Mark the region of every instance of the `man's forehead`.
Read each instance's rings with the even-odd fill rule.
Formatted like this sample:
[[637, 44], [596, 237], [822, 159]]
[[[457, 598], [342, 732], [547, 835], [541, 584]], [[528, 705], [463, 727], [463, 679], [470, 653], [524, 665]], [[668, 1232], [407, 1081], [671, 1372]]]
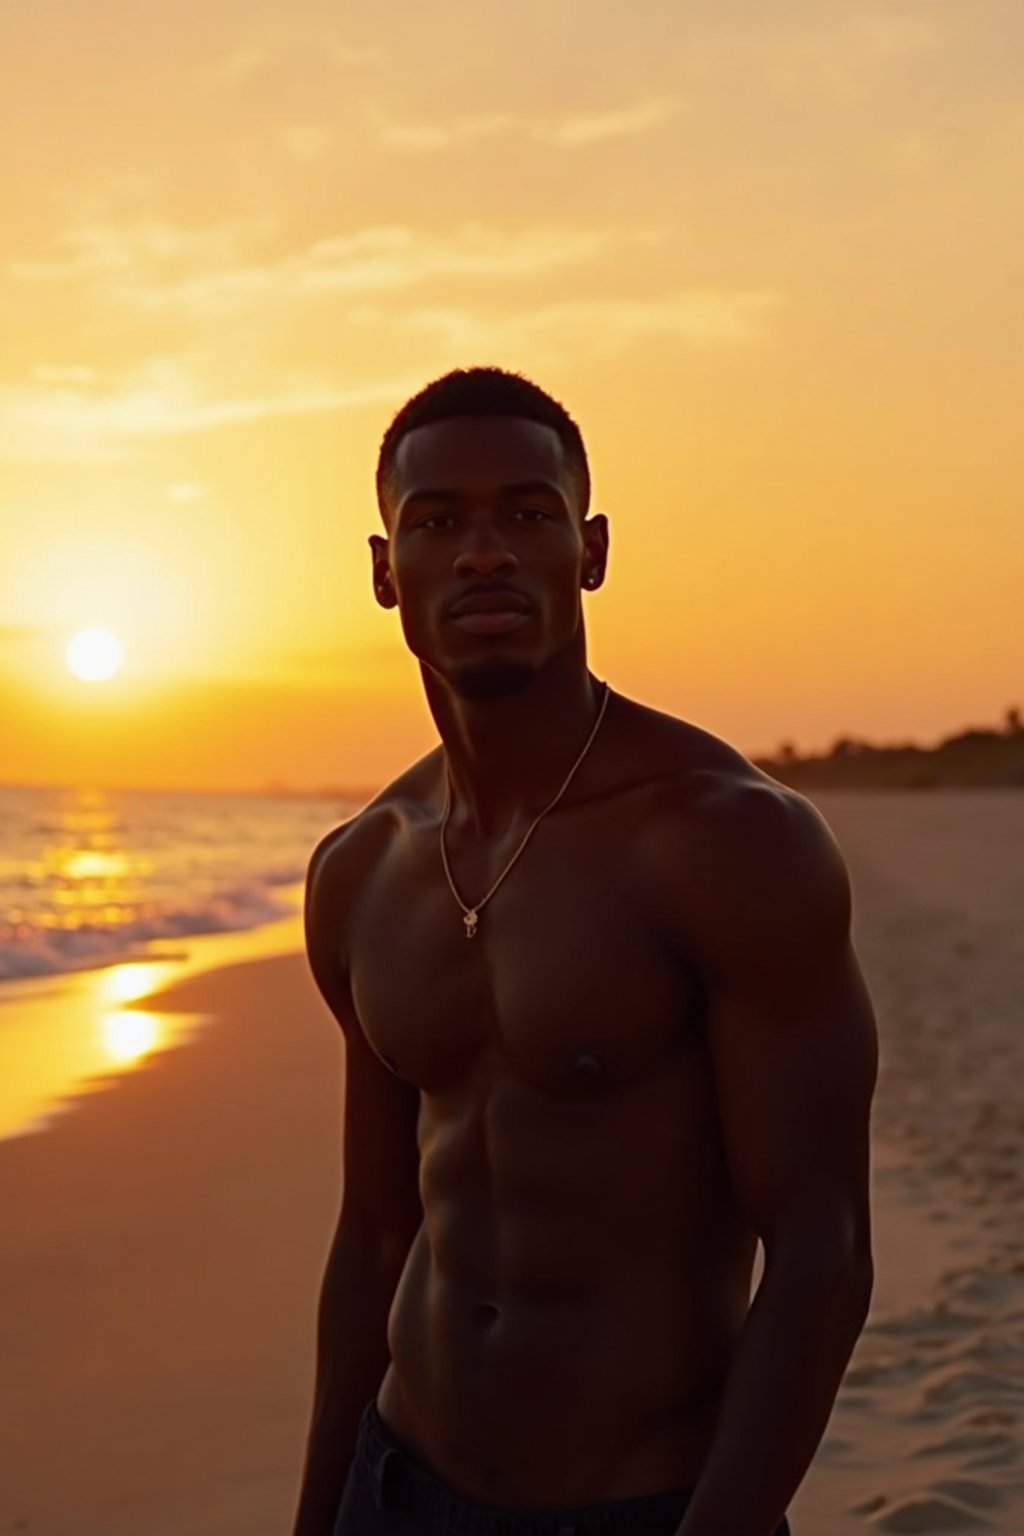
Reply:
[[457, 487], [461, 484], [510, 483], [532, 479], [547, 479], [571, 491], [571, 478], [560, 439], [552, 427], [520, 417], [488, 416], [464, 416], [420, 426], [405, 434], [398, 444], [394, 462], [396, 492], [399, 497], [419, 485]]

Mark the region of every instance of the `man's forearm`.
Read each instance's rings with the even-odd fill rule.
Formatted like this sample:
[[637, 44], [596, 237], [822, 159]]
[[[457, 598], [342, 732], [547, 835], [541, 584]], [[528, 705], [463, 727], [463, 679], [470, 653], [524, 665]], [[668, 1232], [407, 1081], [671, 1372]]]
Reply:
[[712, 1445], [677, 1536], [773, 1536], [823, 1437], [846, 1366], [868, 1314], [871, 1291], [870, 1266], [837, 1265], [795, 1250], [777, 1254], [768, 1265], [735, 1347]]
[[404, 1256], [375, 1255], [338, 1235], [329, 1255], [318, 1308], [317, 1363], [314, 1403], [293, 1536], [331, 1536], [354, 1449], [362, 1410], [379, 1386], [389, 1362], [386, 1338], [387, 1317]]

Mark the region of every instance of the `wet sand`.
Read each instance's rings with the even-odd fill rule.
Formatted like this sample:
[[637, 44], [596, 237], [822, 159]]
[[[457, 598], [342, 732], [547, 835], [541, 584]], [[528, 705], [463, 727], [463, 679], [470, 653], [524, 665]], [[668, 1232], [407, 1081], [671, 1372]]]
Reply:
[[[207, 1019], [196, 1031], [86, 1098], [43, 1131], [0, 1143], [0, 1465], [0, 1532], [89, 1536], [283, 1536], [293, 1511], [310, 1405], [316, 1294], [340, 1196], [342, 1043], [297, 954], [204, 973], [146, 1001], [146, 1008]], [[874, 1121], [873, 1179], [876, 1281], [872, 1310], [814, 1465], [789, 1510], [795, 1536], [843, 1536], [856, 1532], [1024, 1531], [1024, 1463], [1020, 1430], [1024, 1396], [1024, 1020], [1024, 794], [986, 793], [818, 797], [849, 861], [856, 895], [855, 937], [878, 1010], [883, 1052]]]

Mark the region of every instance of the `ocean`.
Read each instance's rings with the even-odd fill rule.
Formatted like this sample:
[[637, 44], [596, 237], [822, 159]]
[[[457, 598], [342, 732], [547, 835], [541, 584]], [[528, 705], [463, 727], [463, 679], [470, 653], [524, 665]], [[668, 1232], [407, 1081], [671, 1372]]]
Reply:
[[360, 808], [365, 801], [24, 788], [0, 788], [0, 982], [59, 974], [133, 959], [153, 941], [253, 928], [297, 911], [309, 856], [321, 837]]

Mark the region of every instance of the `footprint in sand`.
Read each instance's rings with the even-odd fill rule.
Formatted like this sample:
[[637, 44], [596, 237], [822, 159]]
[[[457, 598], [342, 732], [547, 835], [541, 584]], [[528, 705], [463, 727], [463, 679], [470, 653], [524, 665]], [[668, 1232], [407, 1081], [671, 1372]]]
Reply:
[[997, 1426], [1002, 1427], [1010, 1427], [1019, 1422], [1019, 1415], [1012, 1412], [1001, 1409], [989, 1407], [979, 1407], [963, 1414], [958, 1421], [965, 1425], [987, 1427]]
[[1013, 1459], [1016, 1453], [1016, 1441], [1014, 1436], [1001, 1430], [986, 1431], [979, 1429], [966, 1429], [959, 1432], [923, 1441], [908, 1453], [915, 1459], [966, 1453], [987, 1456], [1002, 1456], [1008, 1461]]
[[964, 1469], [970, 1471], [984, 1471], [1009, 1467], [1018, 1462], [1019, 1454], [1016, 1444], [1011, 1445], [988, 1451], [983, 1454], [970, 1457], [964, 1461]]
[[[963, 1331], [977, 1326], [979, 1318], [972, 1314], [951, 1309], [945, 1301], [934, 1306], [918, 1308], [910, 1312], [869, 1322], [864, 1331], [865, 1335], [879, 1334], [889, 1336], [913, 1338], [914, 1342], [924, 1345], [933, 1343], [930, 1334], [959, 1336]], [[922, 1339], [917, 1337], [921, 1329], [929, 1329], [929, 1335]]]
[[934, 1494], [959, 1501], [980, 1511], [997, 1507], [1005, 1501], [1003, 1491], [991, 1484], [965, 1478], [951, 1478], [938, 1481], [931, 1485]]
[[984, 1402], [993, 1397], [1003, 1400], [1024, 1400], [1024, 1386], [1012, 1378], [958, 1363], [933, 1372], [923, 1381], [920, 1397], [923, 1405], [963, 1402], [980, 1399]]
[[857, 1514], [871, 1514], [885, 1507], [888, 1502], [887, 1496], [879, 1494], [870, 1496], [847, 1505], [849, 1512]]
[[874, 1360], [868, 1360], [848, 1368], [844, 1380], [844, 1385], [854, 1388], [870, 1386], [882, 1381], [890, 1383], [915, 1376], [923, 1362], [921, 1356], [909, 1352], [881, 1356]]
[[[947, 1270], [940, 1276], [939, 1285], [940, 1289], [960, 1302], [973, 1303], [983, 1308], [986, 1316], [990, 1314], [992, 1308], [1016, 1300], [1019, 1284], [1005, 1268], [994, 1268], [982, 1269], [974, 1265]], [[993, 1254], [988, 1261], [994, 1265], [997, 1261]]]
[[935, 1536], [941, 1532], [992, 1529], [992, 1522], [960, 1501], [940, 1494], [928, 1493], [905, 1498], [878, 1511], [869, 1521], [875, 1529], [901, 1536]]
[[1003, 1332], [977, 1331], [967, 1333], [959, 1338], [949, 1338], [943, 1342], [940, 1359], [943, 1363], [972, 1362], [984, 1365], [994, 1362], [1006, 1366], [1009, 1351], [1007, 1338]]

